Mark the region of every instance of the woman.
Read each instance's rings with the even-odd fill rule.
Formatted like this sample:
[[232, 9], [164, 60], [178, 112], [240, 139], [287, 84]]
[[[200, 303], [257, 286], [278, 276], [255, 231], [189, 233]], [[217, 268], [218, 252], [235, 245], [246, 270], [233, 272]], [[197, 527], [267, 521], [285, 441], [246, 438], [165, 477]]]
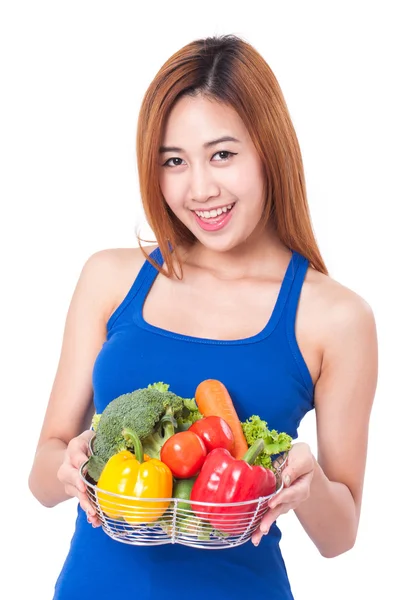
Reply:
[[[275, 520], [292, 509], [323, 556], [332, 557], [349, 550], [355, 543], [361, 506], [369, 420], [377, 380], [377, 346], [374, 316], [367, 302], [329, 277], [310, 224], [300, 149], [281, 90], [269, 67], [253, 47], [234, 35], [194, 41], [173, 55], [160, 70], [145, 95], [138, 121], [137, 152], [142, 202], [158, 244], [151, 249], [116, 249], [97, 252], [87, 260], [76, 287], [67, 317], [61, 356], [30, 477], [30, 490], [42, 504], [50, 507], [73, 496], [80, 502], [71, 548], [57, 582], [54, 599], [63, 600], [91, 595], [98, 600], [129, 592], [143, 599], [175, 598], [186, 590], [192, 598], [242, 598], [247, 589], [276, 600], [293, 598], [279, 544], [281, 534]], [[191, 398], [198, 383], [207, 378], [221, 379], [231, 394], [241, 421], [257, 413], [273, 428], [289, 433], [294, 439], [304, 414], [316, 409], [318, 456], [314, 457], [307, 443], [294, 443], [283, 476], [285, 488], [270, 501], [270, 510], [248, 544], [213, 552], [177, 545], [146, 547], [126, 545], [112, 540], [103, 532], [86, 496], [78, 468], [87, 459], [92, 413], [100, 413], [113, 398], [156, 381], [166, 381], [177, 395]]]

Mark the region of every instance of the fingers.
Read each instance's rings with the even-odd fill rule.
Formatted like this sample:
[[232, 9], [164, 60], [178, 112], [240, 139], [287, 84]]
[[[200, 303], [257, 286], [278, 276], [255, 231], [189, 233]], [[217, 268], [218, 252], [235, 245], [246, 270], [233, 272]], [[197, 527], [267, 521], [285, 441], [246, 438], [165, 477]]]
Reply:
[[282, 504], [298, 505], [308, 499], [310, 492], [310, 475], [304, 475], [294, 481], [296, 482], [288, 488], [284, 489], [269, 500], [268, 505], [271, 510]]
[[65, 485], [65, 491], [68, 495], [72, 497], [76, 497], [79, 501], [81, 507], [86, 513], [88, 517], [90, 516], [94, 517], [97, 513], [91, 504], [86, 492], [85, 487], [83, 491], [78, 490], [76, 486], [69, 484]]
[[95, 433], [94, 431], [89, 429], [90, 430], [86, 430], [79, 436], [77, 437], [83, 439], [88, 444], [90, 440], [94, 435]]
[[71, 485], [66, 485], [65, 488], [66, 493], [72, 497], [77, 497], [79, 501], [81, 507], [85, 512], [87, 516], [88, 523], [95, 527], [101, 526], [102, 524], [96, 513], [95, 509], [92, 505], [86, 492], [85, 485], [83, 492], [79, 491], [75, 486]]
[[281, 474], [284, 486], [282, 490], [271, 498], [268, 503], [269, 509], [261, 522], [259, 527], [252, 536], [252, 541], [254, 545], [258, 545], [263, 535], [267, 534], [271, 526], [277, 519], [281, 515], [292, 509], [296, 508], [310, 496], [310, 487], [315, 465], [315, 460], [308, 445], [300, 442], [294, 445], [289, 453], [288, 460], [288, 464]]
[[102, 524], [100, 520], [97, 516], [98, 515], [91, 516], [93, 515], [87, 515], [87, 519], [88, 523], [92, 525], [92, 527], [96, 528], [102, 526]]
[[86, 513], [88, 523], [95, 527], [101, 526], [102, 524], [96, 513], [96, 509], [91, 503], [87, 494], [86, 491], [84, 493], [78, 492], [77, 496], [81, 507]]
[[89, 516], [95, 516], [96, 512], [94, 508], [92, 506], [88, 497], [86, 493], [83, 494], [81, 493], [78, 494], [78, 499], [82, 508], [86, 513]]
[[79, 436], [72, 439], [67, 446], [63, 462], [58, 470], [57, 475], [59, 481], [65, 486], [65, 491], [68, 495], [80, 498], [79, 494], [86, 496], [86, 486], [80, 475], [80, 468], [82, 464], [88, 460], [88, 442], [93, 432], [87, 431]]
[[267, 513], [263, 518], [258, 529], [253, 533], [251, 540], [254, 545], [257, 546], [264, 535], [267, 535], [271, 526], [277, 519], [281, 515], [287, 513], [291, 508], [291, 504], [281, 504], [274, 509], [270, 509]]
[[98, 527], [102, 524], [96, 514], [96, 510], [91, 504], [86, 490], [86, 486], [80, 475], [80, 466], [88, 460], [89, 452], [88, 444], [94, 433], [93, 431], [85, 431], [80, 435], [72, 439], [69, 443], [66, 450], [64, 460], [57, 473], [57, 477], [64, 486], [65, 493], [72, 497], [77, 497], [81, 507], [86, 513], [88, 522], [94, 527]]
[[294, 444], [289, 453], [287, 466], [282, 473], [282, 479], [285, 487], [288, 487], [299, 478], [304, 475], [313, 471], [314, 467], [314, 458], [311, 452], [311, 450], [308, 444], [299, 441], [298, 443]]
[[83, 493], [86, 491], [86, 487], [84, 483], [81, 479], [78, 471], [68, 462], [63, 462], [60, 467], [57, 473], [57, 477], [60, 482], [64, 485], [65, 491], [68, 495], [73, 496], [78, 496], [79, 492]]
[[79, 494], [79, 498], [80, 504], [82, 508], [86, 513], [88, 523], [94, 527], [98, 527], [102, 525], [102, 523], [97, 515], [95, 507], [91, 503], [86, 492], [85, 494]]
[[92, 438], [94, 435], [94, 431], [90, 430], [88, 430], [84, 432], [77, 438], [76, 438], [80, 443], [79, 447], [82, 452], [87, 456], [91, 455], [90, 454], [89, 447], [89, 443]]
[[86, 493], [86, 487], [80, 476], [79, 471], [72, 465], [68, 459], [62, 463], [58, 471], [57, 476], [60, 482], [64, 485], [66, 493], [71, 496], [78, 496], [78, 493]]
[[72, 439], [68, 446], [67, 451], [71, 465], [76, 469], [80, 469], [81, 465], [88, 460], [89, 454], [89, 450], [88, 443], [91, 438], [86, 436], [82, 435], [76, 438]]

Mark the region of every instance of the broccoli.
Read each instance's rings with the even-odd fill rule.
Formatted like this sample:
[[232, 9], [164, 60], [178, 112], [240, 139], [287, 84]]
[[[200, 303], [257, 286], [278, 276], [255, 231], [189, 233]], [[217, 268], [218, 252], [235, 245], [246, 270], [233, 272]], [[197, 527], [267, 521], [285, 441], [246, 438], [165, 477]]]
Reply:
[[204, 417], [199, 411], [196, 403], [194, 399], [186, 399], [178, 398], [182, 403], [177, 408], [167, 409], [164, 416], [160, 420], [155, 429], [151, 434], [142, 440], [143, 448], [144, 453], [148, 455], [152, 458], [160, 458], [161, 449], [164, 444], [175, 432], [187, 430], [191, 424]]
[[273, 456], [289, 450], [291, 447], [292, 438], [286, 433], [279, 433], [275, 430], [269, 430], [267, 422], [262, 420], [259, 416], [254, 415], [241, 424], [244, 435], [249, 446], [253, 445], [258, 439], [263, 439], [264, 443], [264, 451], [255, 459], [254, 464], [259, 465], [273, 470], [272, 460], [271, 456]]
[[196, 402], [194, 398], [190, 399], [183, 399], [184, 406], [181, 415], [177, 419], [178, 431], [184, 431], [188, 429], [193, 423], [203, 418], [203, 416], [198, 409]]
[[199, 411], [196, 403], [194, 399], [179, 398], [179, 404], [168, 408], [165, 412], [165, 414], [160, 420], [152, 434], [142, 440], [143, 448], [144, 453], [148, 454], [152, 458], [160, 458], [160, 452], [163, 445], [175, 432], [187, 430], [191, 424], [204, 417]]
[[91, 424], [91, 428], [95, 433], [97, 430], [97, 429], [101, 416], [101, 414], [95, 413], [92, 418]]
[[174, 435], [177, 426], [177, 422], [173, 415], [173, 411], [168, 408], [165, 415], [160, 420], [154, 431], [150, 435], [143, 438], [142, 442], [143, 448], [143, 452], [152, 458], [160, 459], [160, 452], [162, 447], [167, 440]]
[[[172, 434], [174, 427], [174, 416], [180, 414], [184, 406], [183, 399], [168, 390], [168, 384], [159, 383], [124, 394], [111, 401], [104, 410], [98, 422], [93, 446], [94, 454], [105, 462], [113, 455], [122, 450], [127, 448], [127, 442], [122, 433], [124, 427], [133, 429], [142, 441], [148, 439], [154, 431], [163, 425], [167, 434]], [[146, 446], [143, 451], [147, 452]], [[156, 436], [160, 435], [158, 430]]]

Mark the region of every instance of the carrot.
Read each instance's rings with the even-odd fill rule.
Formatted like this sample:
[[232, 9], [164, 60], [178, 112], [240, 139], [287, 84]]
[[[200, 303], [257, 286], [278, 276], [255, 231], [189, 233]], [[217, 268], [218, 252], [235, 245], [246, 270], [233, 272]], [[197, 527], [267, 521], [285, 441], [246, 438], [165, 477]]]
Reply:
[[217, 416], [226, 421], [232, 431], [234, 439], [234, 447], [233, 456], [238, 459], [242, 458], [248, 449], [248, 445], [243, 432], [241, 424], [228, 391], [224, 384], [217, 380], [209, 379], [201, 382], [197, 387], [195, 394], [195, 399], [199, 410], [204, 417], [211, 416]]

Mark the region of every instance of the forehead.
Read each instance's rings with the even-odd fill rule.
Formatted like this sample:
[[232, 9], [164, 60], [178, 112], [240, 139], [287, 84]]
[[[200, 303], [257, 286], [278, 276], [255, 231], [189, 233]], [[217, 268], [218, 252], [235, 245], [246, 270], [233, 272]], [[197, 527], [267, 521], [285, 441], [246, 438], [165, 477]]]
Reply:
[[182, 139], [191, 140], [196, 136], [196, 141], [205, 142], [214, 137], [229, 135], [236, 137], [244, 141], [248, 134], [243, 122], [235, 110], [229, 105], [212, 100], [199, 95], [194, 97], [185, 96], [179, 99], [172, 109], [166, 123], [164, 134], [164, 144], [180, 143]]

